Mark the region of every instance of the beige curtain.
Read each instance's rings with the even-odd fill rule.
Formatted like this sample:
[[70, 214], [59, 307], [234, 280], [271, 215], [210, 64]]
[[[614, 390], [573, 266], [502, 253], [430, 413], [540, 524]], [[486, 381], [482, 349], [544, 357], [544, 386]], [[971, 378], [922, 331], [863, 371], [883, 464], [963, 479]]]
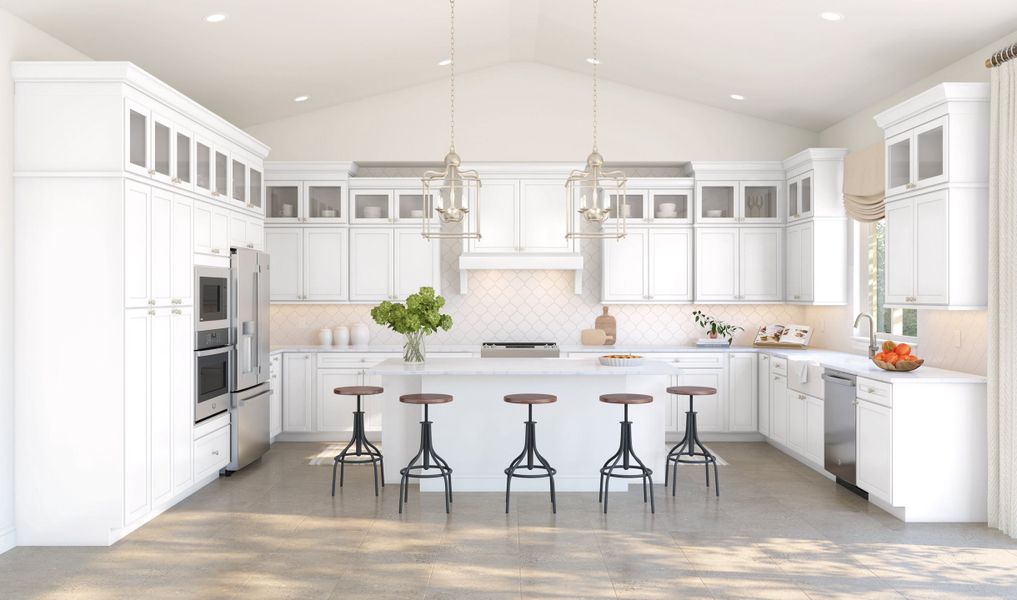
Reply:
[[988, 524], [1017, 539], [1017, 59], [992, 69], [991, 109], [989, 228], [988, 411]]
[[885, 196], [884, 181], [884, 144], [881, 142], [847, 155], [844, 162], [844, 178], [843, 191], [844, 205], [848, 216], [857, 221], [864, 222], [873, 222], [881, 220], [884, 216], [884, 200]]

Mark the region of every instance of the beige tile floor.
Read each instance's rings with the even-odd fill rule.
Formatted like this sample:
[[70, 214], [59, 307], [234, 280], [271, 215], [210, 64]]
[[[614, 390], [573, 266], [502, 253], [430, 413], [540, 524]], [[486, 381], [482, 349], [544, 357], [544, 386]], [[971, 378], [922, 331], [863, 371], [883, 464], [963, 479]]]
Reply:
[[657, 514], [651, 517], [638, 492], [613, 494], [610, 515], [599, 513], [595, 494], [560, 494], [558, 516], [551, 516], [546, 495], [517, 494], [511, 514], [504, 515], [501, 495], [458, 493], [450, 517], [444, 514], [440, 494], [412, 495], [406, 514], [398, 516], [396, 487], [386, 488], [378, 501], [372, 494], [369, 467], [351, 470], [345, 489], [333, 499], [329, 494], [330, 467], [306, 465], [319, 444], [276, 444], [262, 462], [228, 479], [221, 478], [111, 548], [17, 548], [0, 556], [0, 599], [75, 599], [241, 598], [245, 600], [377, 598], [865, 598], [1017, 598], [1017, 542], [981, 525], [905, 525], [764, 444], [715, 444], [710, 445], [732, 464], [721, 468], [722, 497], [718, 500], [702, 486], [701, 470], [683, 467], [677, 499], [658, 492]]

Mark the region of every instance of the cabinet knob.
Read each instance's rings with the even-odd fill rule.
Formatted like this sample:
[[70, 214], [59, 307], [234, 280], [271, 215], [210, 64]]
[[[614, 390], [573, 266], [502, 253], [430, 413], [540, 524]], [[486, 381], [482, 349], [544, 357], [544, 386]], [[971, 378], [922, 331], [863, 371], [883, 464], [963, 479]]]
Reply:
[[148, 315], [153, 316], [157, 313], [156, 312], [155, 310], [148, 310]]
[[859, 405], [859, 401], [856, 399], [855, 398], [852, 402], [852, 403], [854, 406], [858, 406]]
[[875, 393], [875, 389], [870, 387], [866, 389], [867, 393]]
[[211, 454], [215, 456], [219, 456], [220, 454], [221, 453], [217, 450], [213, 450]]
[[180, 299], [172, 299], [172, 304], [178, 305], [182, 304], [182, 300]]
[[148, 305], [153, 306], [157, 303], [156, 302], [154, 299], [149, 299], [148, 301]]
[[211, 248], [211, 252], [215, 254], [220, 254], [220, 249], [216, 248], [213, 248], [212, 250]]
[[158, 172], [154, 169], [150, 169], [149, 168], [148, 173], [150, 176], [153, 176]]
[[173, 309], [171, 312], [176, 315], [181, 315], [182, 313], [183, 312], [179, 309]]

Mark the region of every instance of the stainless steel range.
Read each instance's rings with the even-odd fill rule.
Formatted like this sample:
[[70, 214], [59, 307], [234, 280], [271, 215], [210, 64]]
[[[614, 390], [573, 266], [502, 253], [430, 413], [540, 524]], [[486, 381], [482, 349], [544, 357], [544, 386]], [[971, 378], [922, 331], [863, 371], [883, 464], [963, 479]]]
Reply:
[[481, 358], [560, 358], [560, 351], [557, 343], [551, 342], [486, 342], [482, 344], [481, 353]]

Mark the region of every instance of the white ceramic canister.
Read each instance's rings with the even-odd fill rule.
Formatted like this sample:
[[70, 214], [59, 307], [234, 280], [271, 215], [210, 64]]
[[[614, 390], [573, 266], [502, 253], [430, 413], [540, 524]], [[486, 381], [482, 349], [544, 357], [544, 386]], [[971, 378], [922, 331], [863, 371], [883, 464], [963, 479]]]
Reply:
[[333, 337], [332, 330], [327, 328], [321, 328], [318, 333], [318, 341], [319, 345], [326, 346], [331, 346], [333, 341]]
[[367, 346], [369, 342], [369, 331], [367, 325], [361, 323], [353, 325], [350, 329], [350, 343], [354, 346]]
[[348, 327], [344, 326], [336, 326], [333, 331], [333, 344], [336, 346], [344, 347], [349, 345], [350, 341], [350, 333]]

